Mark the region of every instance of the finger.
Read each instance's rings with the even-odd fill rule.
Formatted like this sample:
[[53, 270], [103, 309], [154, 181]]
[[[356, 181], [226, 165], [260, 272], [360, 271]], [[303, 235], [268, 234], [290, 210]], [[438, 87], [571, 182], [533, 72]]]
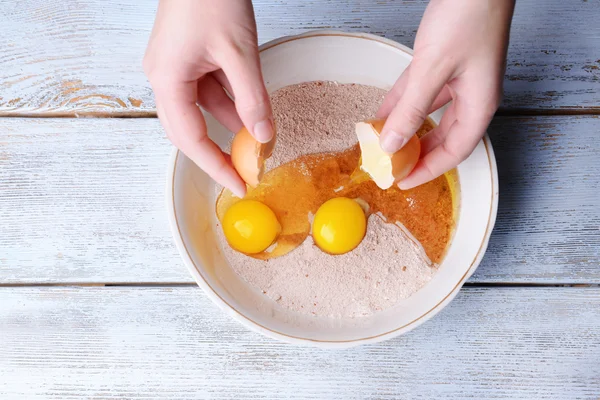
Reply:
[[211, 73], [211, 74], [227, 92], [228, 96], [232, 97], [233, 99], [233, 90], [230, 83], [222, 69], [217, 70]]
[[380, 139], [383, 150], [387, 152], [392, 153], [400, 149], [415, 133], [423, 123], [434, 101], [450, 77], [450, 70], [447, 68], [432, 68], [418, 67], [414, 64], [410, 70], [408, 76], [405, 89], [397, 103], [391, 112], [384, 126]]
[[212, 115], [225, 127], [232, 132], [238, 132], [243, 125], [236, 111], [234, 102], [227, 95], [219, 82], [213, 77], [208, 75], [198, 82], [198, 92], [197, 99], [199, 104], [208, 112]]
[[440, 144], [419, 160], [415, 168], [408, 177], [399, 182], [398, 186], [403, 190], [409, 189], [430, 181], [457, 166], [469, 156], [482, 138], [489, 123], [489, 119], [481, 116], [471, 115], [461, 117], [460, 110], [457, 110], [457, 118], [451, 125], [444, 140]]
[[164, 114], [164, 112], [160, 98], [156, 97], [155, 102], [157, 110], [157, 115], [161, 124], [163, 127], [165, 132], [169, 132], [170, 128], [166, 117]]
[[[386, 95], [376, 115], [376, 118], [387, 118], [399, 100], [406, 87], [408, 79], [408, 72], [410, 68], [410, 64], [403, 72], [390, 91]], [[435, 99], [427, 114], [430, 114], [448, 103], [452, 98], [451, 88], [446, 84]]]
[[389, 116], [394, 107], [398, 102], [401, 96], [405, 89], [408, 80], [408, 76], [410, 67], [410, 64], [402, 73], [395, 83], [391, 90], [387, 93], [376, 115], [376, 118], [384, 118]]
[[244, 197], [246, 186], [233, 167], [226, 159], [218, 146], [208, 138], [205, 121], [201, 112], [196, 104], [197, 94], [197, 85], [195, 81], [165, 85], [155, 89], [157, 100], [161, 105], [161, 113], [165, 121], [164, 126], [171, 141], [198, 166], [220, 184], [228, 188], [239, 197]]
[[224, 52], [224, 60], [217, 60], [221, 66], [231, 85], [237, 111], [244, 125], [259, 142], [265, 143], [270, 141], [274, 135], [274, 128], [272, 120], [272, 110], [269, 97], [265, 87], [260, 66], [259, 54], [257, 48], [246, 50], [234, 46], [228, 51]]
[[445, 105], [452, 100], [452, 96], [451, 89], [448, 85], [445, 85], [442, 89], [441, 91], [435, 99], [432, 104], [428, 111], [428, 115], [434, 112]]
[[[394, 86], [386, 95], [376, 115], [376, 118], [387, 118], [400, 98], [406, 86], [407, 80], [407, 76], [408, 67], [403, 73]], [[433, 102], [427, 113], [428, 115], [434, 112], [448, 103], [452, 100], [452, 94], [449, 86], [445, 85]]]
[[423, 157], [443, 142], [447, 136], [449, 129], [456, 119], [454, 102], [444, 113], [439, 125], [437, 126], [421, 138], [421, 158]]

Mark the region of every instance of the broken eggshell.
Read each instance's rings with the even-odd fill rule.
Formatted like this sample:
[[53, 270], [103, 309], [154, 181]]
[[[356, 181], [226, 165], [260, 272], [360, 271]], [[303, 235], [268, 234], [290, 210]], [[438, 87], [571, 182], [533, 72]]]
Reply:
[[361, 163], [360, 168], [370, 176], [380, 189], [387, 189], [410, 174], [419, 160], [421, 147], [419, 138], [415, 135], [401, 149], [394, 153], [390, 154], [381, 149], [379, 137], [385, 123], [384, 119], [375, 119], [357, 123], [355, 128], [361, 151]]
[[231, 159], [234, 167], [240, 176], [249, 186], [254, 187], [258, 185], [264, 173], [264, 163], [272, 154], [275, 144], [275, 136], [269, 143], [261, 143], [256, 140], [244, 126], [235, 136], [232, 142], [231, 149]]

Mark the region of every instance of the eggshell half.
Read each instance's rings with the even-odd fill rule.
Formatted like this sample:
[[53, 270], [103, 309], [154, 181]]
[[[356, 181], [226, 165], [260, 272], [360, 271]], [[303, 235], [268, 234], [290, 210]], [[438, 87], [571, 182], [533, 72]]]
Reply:
[[382, 189], [387, 189], [407, 176], [414, 168], [420, 157], [421, 146], [418, 137], [413, 136], [406, 145], [396, 152], [390, 155], [382, 150], [379, 143], [379, 137], [385, 123], [384, 119], [375, 119], [362, 122], [356, 123], [356, 132], [361, 150], [361, 169], [369, 174], [378, 187]]
[[258, 185], [264, 173], [264, 163], [272, 154], [275, 144], [275, 137], [269, 143], [261, 143], [256, 140], [244, 126], [235, 136], [232, 142], [231, 151], [231, 159], [235, 169], [244, 181], [252, 187]]

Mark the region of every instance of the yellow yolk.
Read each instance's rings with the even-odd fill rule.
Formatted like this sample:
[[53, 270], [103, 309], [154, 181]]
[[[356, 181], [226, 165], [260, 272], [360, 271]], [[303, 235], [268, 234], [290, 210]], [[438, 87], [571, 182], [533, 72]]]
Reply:
[[228, 242], [233, 249], [246, 254], [254, 254], [259, 253], [267, 249], [275, 240], [281, 231], [281, 227], [273, 211], [267, 205], [255, 200], [241, 200], [230, 207], [225, 214], [222, 221], [223, 227], [223, 231]]
[[364, 237], [366, 230], [366, 217], [364, 211], [356, 201], [343, 197], [328, 200], [320, 206], [315, 215], [312, 232], [315, 243], [325, 252], [336, 255], [345, 253], [350, 251], [357, 247]]

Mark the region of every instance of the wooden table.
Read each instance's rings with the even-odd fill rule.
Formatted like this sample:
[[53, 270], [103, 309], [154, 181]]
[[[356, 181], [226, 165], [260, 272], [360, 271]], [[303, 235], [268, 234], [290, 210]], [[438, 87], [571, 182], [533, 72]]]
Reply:
[[[459, 295], [442, 313], [413, 332], [389, 342], [341, 351], [327, 351], [286, 345], [247, 331], [216, 308], [194, 283], [177, 254], [167, 225], [163, 194], [167, 159], [171, 148], [157, 120], [151, 89], [140, 68], [156, 5], [153, 1], [96, 0], [0, 2], [0, 399], [242, 398], [354, 399], [439, 398], [600, 399], [600, 0], [518, 0], [512, 33], [503, 106], [489, 129], [498, 160], [501, 192], [497, 223], [484, 262]], [[255, 0], [261, 42], [318, 28], [373, 32], [411, 46], [426, 1], [316, 0]]]

